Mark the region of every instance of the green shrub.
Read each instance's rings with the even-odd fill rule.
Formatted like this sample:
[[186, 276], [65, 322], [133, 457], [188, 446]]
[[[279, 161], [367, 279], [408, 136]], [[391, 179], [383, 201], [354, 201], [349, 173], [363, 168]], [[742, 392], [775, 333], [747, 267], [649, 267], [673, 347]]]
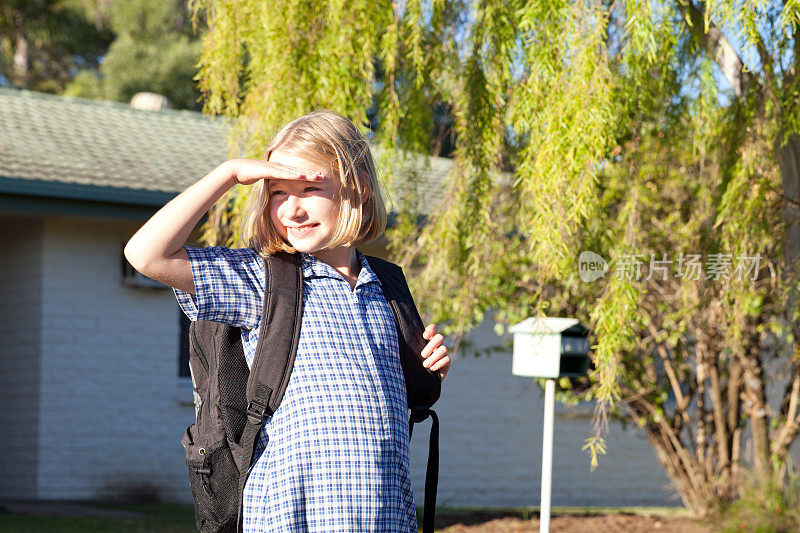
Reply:
[[720, 531], [726, 533], [745, 531], [749, 533], [786, 533], [800, 531], [800, 485], [797, 474], [791, 474], [785, 484], [772, 483], [761, 481], [750, 475], [745, 478], [740, 487], [740, 497], [729, 504], [721, 507], [718, 512], [719, 516]]

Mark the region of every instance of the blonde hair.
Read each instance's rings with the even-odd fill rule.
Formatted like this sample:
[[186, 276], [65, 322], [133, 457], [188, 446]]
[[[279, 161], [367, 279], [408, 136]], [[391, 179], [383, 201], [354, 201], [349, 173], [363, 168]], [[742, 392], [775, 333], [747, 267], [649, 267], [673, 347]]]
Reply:
[[[354, 246], [374, 240], [384, 232], [386, 225], [386, 212], [368, 142], [349, 119], [328, 110], [318, 110], [294, 120], [280, 129], [266, 148], [262, 160], [268, 160], [274, 150], [278, 149], [313, 162], [331, 170], [333, 176], [341, 185], [339, 198], [338, 221], [333, 237], [327, 247]], [[262, 256], [273, 254], [280, 250], [295, 254], [296, 249], [283, 239], [271, 223], [269, 208], [270, 197], [266, 180], [260, 180], [252, 185], [244, 211], [242, 229], [244, 241]], [[366, 202], [362, 201], [365, 193], [361, 179], [365, 181], [370, 191]]]

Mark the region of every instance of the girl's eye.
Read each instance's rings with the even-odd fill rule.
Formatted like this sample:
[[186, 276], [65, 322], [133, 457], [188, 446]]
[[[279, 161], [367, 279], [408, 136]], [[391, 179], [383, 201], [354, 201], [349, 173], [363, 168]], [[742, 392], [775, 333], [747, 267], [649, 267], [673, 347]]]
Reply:
[[[308, 186], [304, 188], [304, 192], [310, 192], [317, 191], [321, 190], [321, 188], [314, 186]], [[284, 190], [276, 189], [271, 192], [271, 196], [278, 195], [282, 195], [287, 194]]]

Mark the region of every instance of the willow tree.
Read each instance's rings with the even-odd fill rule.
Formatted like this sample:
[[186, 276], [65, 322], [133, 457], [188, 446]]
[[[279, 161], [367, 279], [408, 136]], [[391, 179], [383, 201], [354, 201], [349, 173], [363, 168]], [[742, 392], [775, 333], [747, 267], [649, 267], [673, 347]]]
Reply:
[[[269, 136], [282, 123], [321, 106], [350, 116], [372, 134], [384, 165], [384, 183], [397, 218], [388, 234], [392, 258], [416, 272], [411, 281], [421, 308], [458, 338], [493, 310], [500, 327], [534, 314], [570, 314], [592, 325], [594, 367], [587, 381], [564, 389], [562, 394], [596, 402], [596, 431], [585, 443], [593, 465], [605, 448], [603, 423], [614, 413], [627, 414], [642, 428], [687, 506], [701, 515], [717, 502], [735, 498], [742, 473], [753, 469], [764, 482], [780, 483], [787, 471], [788, 449], [800, 430], [800, 332], [797, 325], [800, 181], [800, 118], [797, 105], [800, 10], [797, 2], [567, 2], [562, 0], [309, 2], [292, 0], [223, 2], [195, 0], [189, 6], [209, 22], [198, 77], [207, 112], [232, 119], [231, 152], [259, 158]], [[416, 172], [431, 152], [439, 125], [432, 110], [446, 110], [455, 144], [452, 169], [440, 204], [426, 211]], [[215, 206], [205, 233], [207, 242], [237, 245], [238, 216], [247, 190], [234, 189]], [[609, 261], [607, 273], [594, 281], [581, 281], [577, 255], [588, 250]], [[776, 383], [786, 388], [781, 398], [768, 398]]]

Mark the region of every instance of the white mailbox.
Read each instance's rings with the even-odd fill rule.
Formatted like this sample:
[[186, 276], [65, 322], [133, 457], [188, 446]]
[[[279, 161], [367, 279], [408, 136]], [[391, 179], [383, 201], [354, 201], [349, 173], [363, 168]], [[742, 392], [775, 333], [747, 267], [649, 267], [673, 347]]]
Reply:
[[584, 376], [588, 373], [589, 363], [588, 331], [577, 319], [554, 317], [532, 317], [510, 327], [509, 331], [514, 334], [512, 373], [519, 376], [545, 378], [545, 401], [543, 426], [542, 473], [540, 514], [540, 533], [549, 533], [550, 520], [555, 387], [555, 379], [562, 377], [573, 377]]
[[589, 362], [588, 330], [576, 319], [555, 317], [532, 317], [510, 327], [509, 331], [514, 334], [512, 373], [517, 376], [550, 378], [585, 376], [588, 372]]

